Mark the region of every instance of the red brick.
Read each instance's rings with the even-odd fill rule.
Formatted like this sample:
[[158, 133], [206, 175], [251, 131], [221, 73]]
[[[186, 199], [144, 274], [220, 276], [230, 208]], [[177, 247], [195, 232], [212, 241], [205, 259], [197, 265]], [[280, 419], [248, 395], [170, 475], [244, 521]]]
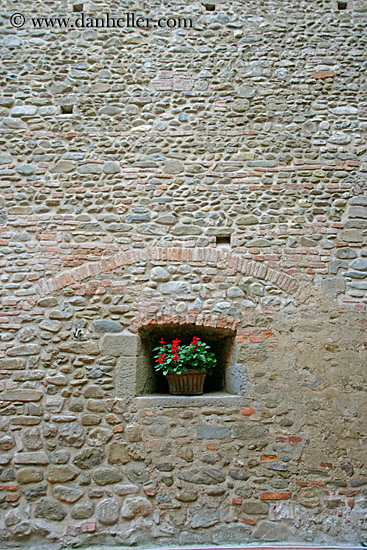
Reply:
[[242, 503], [242, 499], [237, 497], [233, 497], [235, 498], [232, 498], [232, 504], [235, 505], [241, 505]]
[[248, 416], [256, 414], [256, 412], [254, 408], [245, 408], [243, 409], [242, 410], [242, 415]]
[[245, 336], [236, 336], [236, 339], [235, 339], [237, 343], [247, 343], [249, 342], [249, 338]]
[[254, 518], [243, 517], [244, 516], [240, 517], [240, 521], [243, 523], [250, 525], [256, 525], [256, 520], [252, 519]]
[[290, 444], [298, 443], [302, 441], [303, 440], [302, 437], [296, 436], [290, 436], [289, 438], [288, 436], [288, 440]]
[[6, 496], [6, 501], [9, 502], [15, 502], [19, 500], [20, 496], [20, 494], [18, 493], [8, 493]]
[[209, 450], [218, 450], [220, 447], [220, 443], [216, 441], [210, 441], [206, 443], [206, 448]]
[[265, 339], [275, 337], [275, 336], [271, 330], [263, 330], [262, 333], [263, 338]]
[[154, 489], [144, 488], [144, 491], [147, 496], [154, 496], [156, 495], [158, 491]]
[[291, 498], [292, 494], [291, 492], [273, 492], [271, 493], [261, 493], [260, 496], [260, 500], [286, 500], [290, 498]]

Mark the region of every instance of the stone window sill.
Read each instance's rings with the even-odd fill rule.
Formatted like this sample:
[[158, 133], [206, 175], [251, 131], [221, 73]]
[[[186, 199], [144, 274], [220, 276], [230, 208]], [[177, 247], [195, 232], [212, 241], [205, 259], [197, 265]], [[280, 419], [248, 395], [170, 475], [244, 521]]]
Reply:
[[153, 394], [137, 397], [135, 397], [133, 401], [135, 406], [139, 408], [164, 407], [181, 407], [185, 408], [189, 406], [194, 406], [198, 407], [207, 406], [219, 406], [238, 407], [240, 408], [244, 406], [244, 397], [223, 392], [213, 392], [195, 396], [179, 396], [164, 394]]

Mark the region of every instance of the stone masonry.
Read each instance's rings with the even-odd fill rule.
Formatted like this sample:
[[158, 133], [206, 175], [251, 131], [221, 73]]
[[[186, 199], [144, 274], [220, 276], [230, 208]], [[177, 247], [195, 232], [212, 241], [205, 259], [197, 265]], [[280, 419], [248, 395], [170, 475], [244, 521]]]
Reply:
[[[367, 345], [367, 199], [366, 0], [308, 0], [144, 1], [16, 2], [3, 2], [1, 7], [0, 128], [0, 271], [1, 275], [0, 352], [0, 547], [74, 547], [92, 543], [127, 546], [222, 545], [269, 542], [336, 544], [367, 544], [366, 373]], [[200, 397], [171, 397], [153, 368], [152, 350], [160, 336], [185, 338], [195, 334], [211, 343], [218, 359], [218, 369]], [[154, 28], [35, 27], [31, 17], [117, 17], [127, 12], [158, 18], [192, 18], [192, 27]], [[13, 12], [24, 15], [24, 27], [11, 26]]]

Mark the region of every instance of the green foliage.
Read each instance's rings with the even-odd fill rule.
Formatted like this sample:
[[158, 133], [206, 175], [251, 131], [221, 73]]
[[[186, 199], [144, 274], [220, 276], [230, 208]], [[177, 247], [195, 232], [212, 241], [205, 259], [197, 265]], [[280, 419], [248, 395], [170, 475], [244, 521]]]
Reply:
[[161, 338], [160, 345], [152, 350], [157, 353], [154, 355], [155, 363], [154, 368], [158, 371], [162, 370], [164, 375], [173, 372], [177, 374], [185, 372], [189, 369], [194, 369], [202, 373], [212, 374], [214, 368], [217, 362], [214, 353], [210, 351], [210, 346], [203, 342], [198, 338], [194, 336], [191, 344], [179, 346], [181, 340], [174, 339], [171, 344], [167, 344]]

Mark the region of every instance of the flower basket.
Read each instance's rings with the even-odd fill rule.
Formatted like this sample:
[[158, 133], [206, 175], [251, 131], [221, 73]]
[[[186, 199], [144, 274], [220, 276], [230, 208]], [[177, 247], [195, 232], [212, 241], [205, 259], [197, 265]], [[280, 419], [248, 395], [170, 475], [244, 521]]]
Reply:
[[155, 359], [155, 370], [162, 370], [167, 379], [169, 387], [169, 393], [173, 395], [199, 395], [203, 393], [203, 387], [206, 375], [211, 374], [216, 364], [216, 359], [209, 346], [194, 335], [191, 343], [188, 345], [180, 345], [181, 341], [175, 338], [170, 345], [166, 344], [163, 338], [159, 341], [160, 345], [153, 350], [156, 352]]
[[188, 369], [187, 371], [180, 374], [178, 374], [171, 372], [166, 375], [169, 387], [169, 393], [172, 395], [199, 395], [203, 394], [203, 390], [204, 382], [206, 377], [206, 373], [202, 373], [194, 369]]

